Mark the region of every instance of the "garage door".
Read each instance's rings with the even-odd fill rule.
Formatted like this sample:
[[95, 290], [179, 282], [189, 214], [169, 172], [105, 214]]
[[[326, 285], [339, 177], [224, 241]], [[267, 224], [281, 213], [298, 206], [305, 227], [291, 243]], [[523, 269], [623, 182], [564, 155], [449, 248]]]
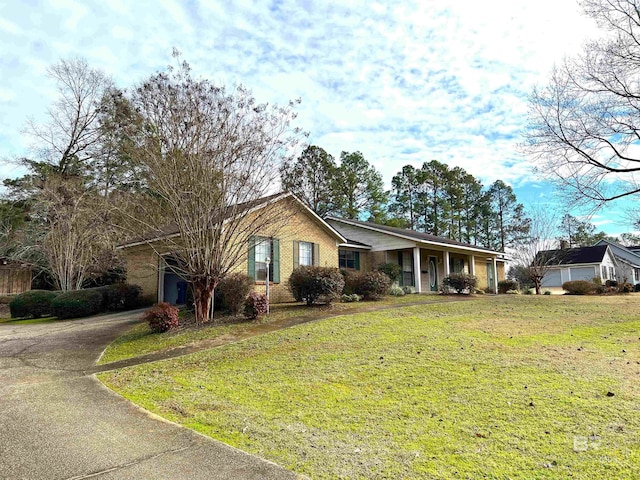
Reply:
[[559, 287], [562, 283], [560, 270], [549, 270], [543, 278], [542, 285], [544, 287]]
[[595, 275], [595, 271], [594, 267], [571, 267], [570, 270], [571, 281], [582, 280], [591, 281]]

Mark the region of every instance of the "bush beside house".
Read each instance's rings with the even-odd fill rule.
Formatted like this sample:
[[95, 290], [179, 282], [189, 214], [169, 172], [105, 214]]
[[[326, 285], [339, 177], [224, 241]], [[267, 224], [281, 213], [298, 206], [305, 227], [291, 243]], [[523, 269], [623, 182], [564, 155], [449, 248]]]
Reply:
[[78, 318], [93, 315], [101, 312], [103, 303], [103, 294], [95, 289], [70, 291], [62, 293], [52, 300], [51, 305], [51, 313], [60, 319]]
[[325, 303], [330, 303], [340, 298], [345, 285], [345, 279], [338, 269], [328, 267], [306, 266], [302, 266], [293, 270], [289, 280], [289, 287], [294, 298], [298, 301], [305, 301], [308, 306], [319, 301]]
[[152, 331], [156, 333], [163, 333], [179, 326], [179, 322], [178, 309], [174, 306], [166, 302], [162, 302], [155, 305], [143, 314], [142, 320], [147, 322]]
[[51, 302], [62, 292], [42, 290], [32, 290], [15, 296], [9, 303], [10, 312], [12, 318], [32, 317], [37, 318], [44, 316], [51, 313]]
[[465, 292], [470, 293], [475, 292], [475, 288], [477, 284], [477, 278], [473, 275], [462, 273], [451, 273], [450, 275], [444, 278], [442, 283], [445, 294], [446, 293], [451, 290], [455, 290], [456, 294], [461, 294]]

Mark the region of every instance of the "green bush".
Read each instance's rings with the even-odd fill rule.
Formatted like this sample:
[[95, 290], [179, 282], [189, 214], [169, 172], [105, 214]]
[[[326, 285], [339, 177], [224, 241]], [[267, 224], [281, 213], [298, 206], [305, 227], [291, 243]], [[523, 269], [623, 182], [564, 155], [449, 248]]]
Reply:
[[506, 294], [508, 291], [513, 290], [519, 290], [519, 286], [517, 280], [507, 279], [498, 282], [498, 293], [502, 294]]
[[450, 275], [444, 278], [442, 284], [445, 289], [451, 289], [455, 290], [458, 294], [462, 294], [465, 290], [470, 293], [474, 291], [477, 283], [477, 278], [472, 275], [464, 273], [451, 273]]
[[162, 333], [179, 326], [179, 320], [178, 309], [174, 306], [166, 302], [162, 302], [155, 305], [143, 314], [142, 320], [148, 322], [149, 325], [152, 331], [156, 333]]
[[636, 292], [640, 292], [640, 283], [636, 284], [635, 285], [634, 289], [635, 291]]
[[61, 292], [57, 291], [37, 290], [32, 290], [15, 296], [9, 304], [10, 312], [12, 318], [16, 318], [29, 317], [38, 318], [51, 313], [51, 303]]
[[103, 309], [107, 311], [114, 311], [131, 310], [139, 307], [141, 303], [141, 298], [142, 288], [138, 285], [122, 283], [117, 283], [102, 287], [98, 287], [94, 289], [101, 291], [103, 298]]
[[254, 283], [253, 279], [242, 273], [234, 273], [229, 275], [228, 275], [220, 281], [217, 289], [221, 295], [221, 303], [224, 304], [231, 314], [238, 315], [242, 308], [247, 297], [252, 290]]
[[608, 280], [605, 282], [605, 286], [610, 287], [616, 287], [618, 286], [618, 282], [615, 280]]
[[528, 288], [523, 291], [523, 293], [526, 295], [532, 295], [534, 294], [534, 290], [530, 288]]
[[81, 290], [65, 292], [57, 296], [51, 303], [51, 313], [60, 319], [75, 318], [93, 315], [102, 311], [103, 301], [103, 295], [94, 289], [88, 289], [86, 290]]
[[360, 275], [356, 278], [354, 288], [356, 293], [368, 300], [378, 300], [388, 293], [391, 285], [391, 280], [386, 274], [379, 271], [372, 271]]
[[416, 293], [416, 289], [412, 286], [403, 286], [402, 289], [403, 290], [405, 294], [414, 294]]
[[484, 295], [485, 293], [485, 291], [481, 289], [475, 289], [475, 294]]
[[255, 292], [250, 292], [244, 303], [244, 315], [249, 319], [256, 319], [266, 314], [268, 310], [268, 301], [265, 294], [259, 294]]
[[292, 294], [297, 301], [305, 301], [309, 306], [316, 302], [330, 303], [335, 300], [339, 299], [345, 285], [345, 279], [338, 269], [329, 267], [309, 266], [300, 266], [293, 270], [289, 278], [289, 287]]
[[562, 289], [566, 291], [570, 295], [586, 295], [595, 292], [597, 286], [592, 282], [581, 280], [577, 280], [575, 281], [570, 281], [562, 283]]
[[356, 294], [356, 290], [363, 274], [359, 272], [340, 270], [342, 275], [345, 283], [343, 290], [343, 294], [350, 295]]
[[390, 279], [392, 283], [398, 283], [400, 279], [402, 272], [400, 265], [393, 263], [386, 263], [378, 265], [377, 270], [381, 272], [386, 274]]
[[344, 303], [360, 302], [360, 298], [359, 295], [355, 294], [344, 294], [341, 297], [341, 301]]
[[547, 290], [543, 292], [543, 295], [551, 295], [552, 293], [553, 292]]
[[398, 297], [406, 295], [402, 287], [395, 286], [395, 285], [390, 288], [389, 293], [390, 295]]
[[508, 290], [504, 293], [507, 294], [514, 295], [518, 295], [520, 294], [519, 290], [515, 289], [511, 290]]

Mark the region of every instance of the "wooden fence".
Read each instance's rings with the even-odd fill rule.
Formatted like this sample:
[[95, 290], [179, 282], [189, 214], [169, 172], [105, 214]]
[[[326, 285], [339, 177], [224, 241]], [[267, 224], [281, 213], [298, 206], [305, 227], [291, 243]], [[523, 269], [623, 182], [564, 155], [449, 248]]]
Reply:
[[20, 268], [20, 267], [5, 265], [7, 266], [0, 265], [0, 295], [12, 295], [22, 293], [31, 290], [32, 274], [32, 270], [29, 268]]

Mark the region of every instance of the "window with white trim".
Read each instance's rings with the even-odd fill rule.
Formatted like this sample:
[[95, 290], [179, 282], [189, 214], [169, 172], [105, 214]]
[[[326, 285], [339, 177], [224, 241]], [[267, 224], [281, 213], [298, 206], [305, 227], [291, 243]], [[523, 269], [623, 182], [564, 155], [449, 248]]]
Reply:
[[255, 281], [266, 281], [266, 271], [267, 265], [266, 260], [268, 256], [272, 259], [269, 265], [269, 278], [273, 281], [273, 268], [272, 245], [272, 241], [268, 238], [260, 238], [255, 247]]
[[304, 242], [300, 241], [299, 244], [299, 266], [311, 266], [314, 264], [313, 260], [313, 243], [309, 242]]

